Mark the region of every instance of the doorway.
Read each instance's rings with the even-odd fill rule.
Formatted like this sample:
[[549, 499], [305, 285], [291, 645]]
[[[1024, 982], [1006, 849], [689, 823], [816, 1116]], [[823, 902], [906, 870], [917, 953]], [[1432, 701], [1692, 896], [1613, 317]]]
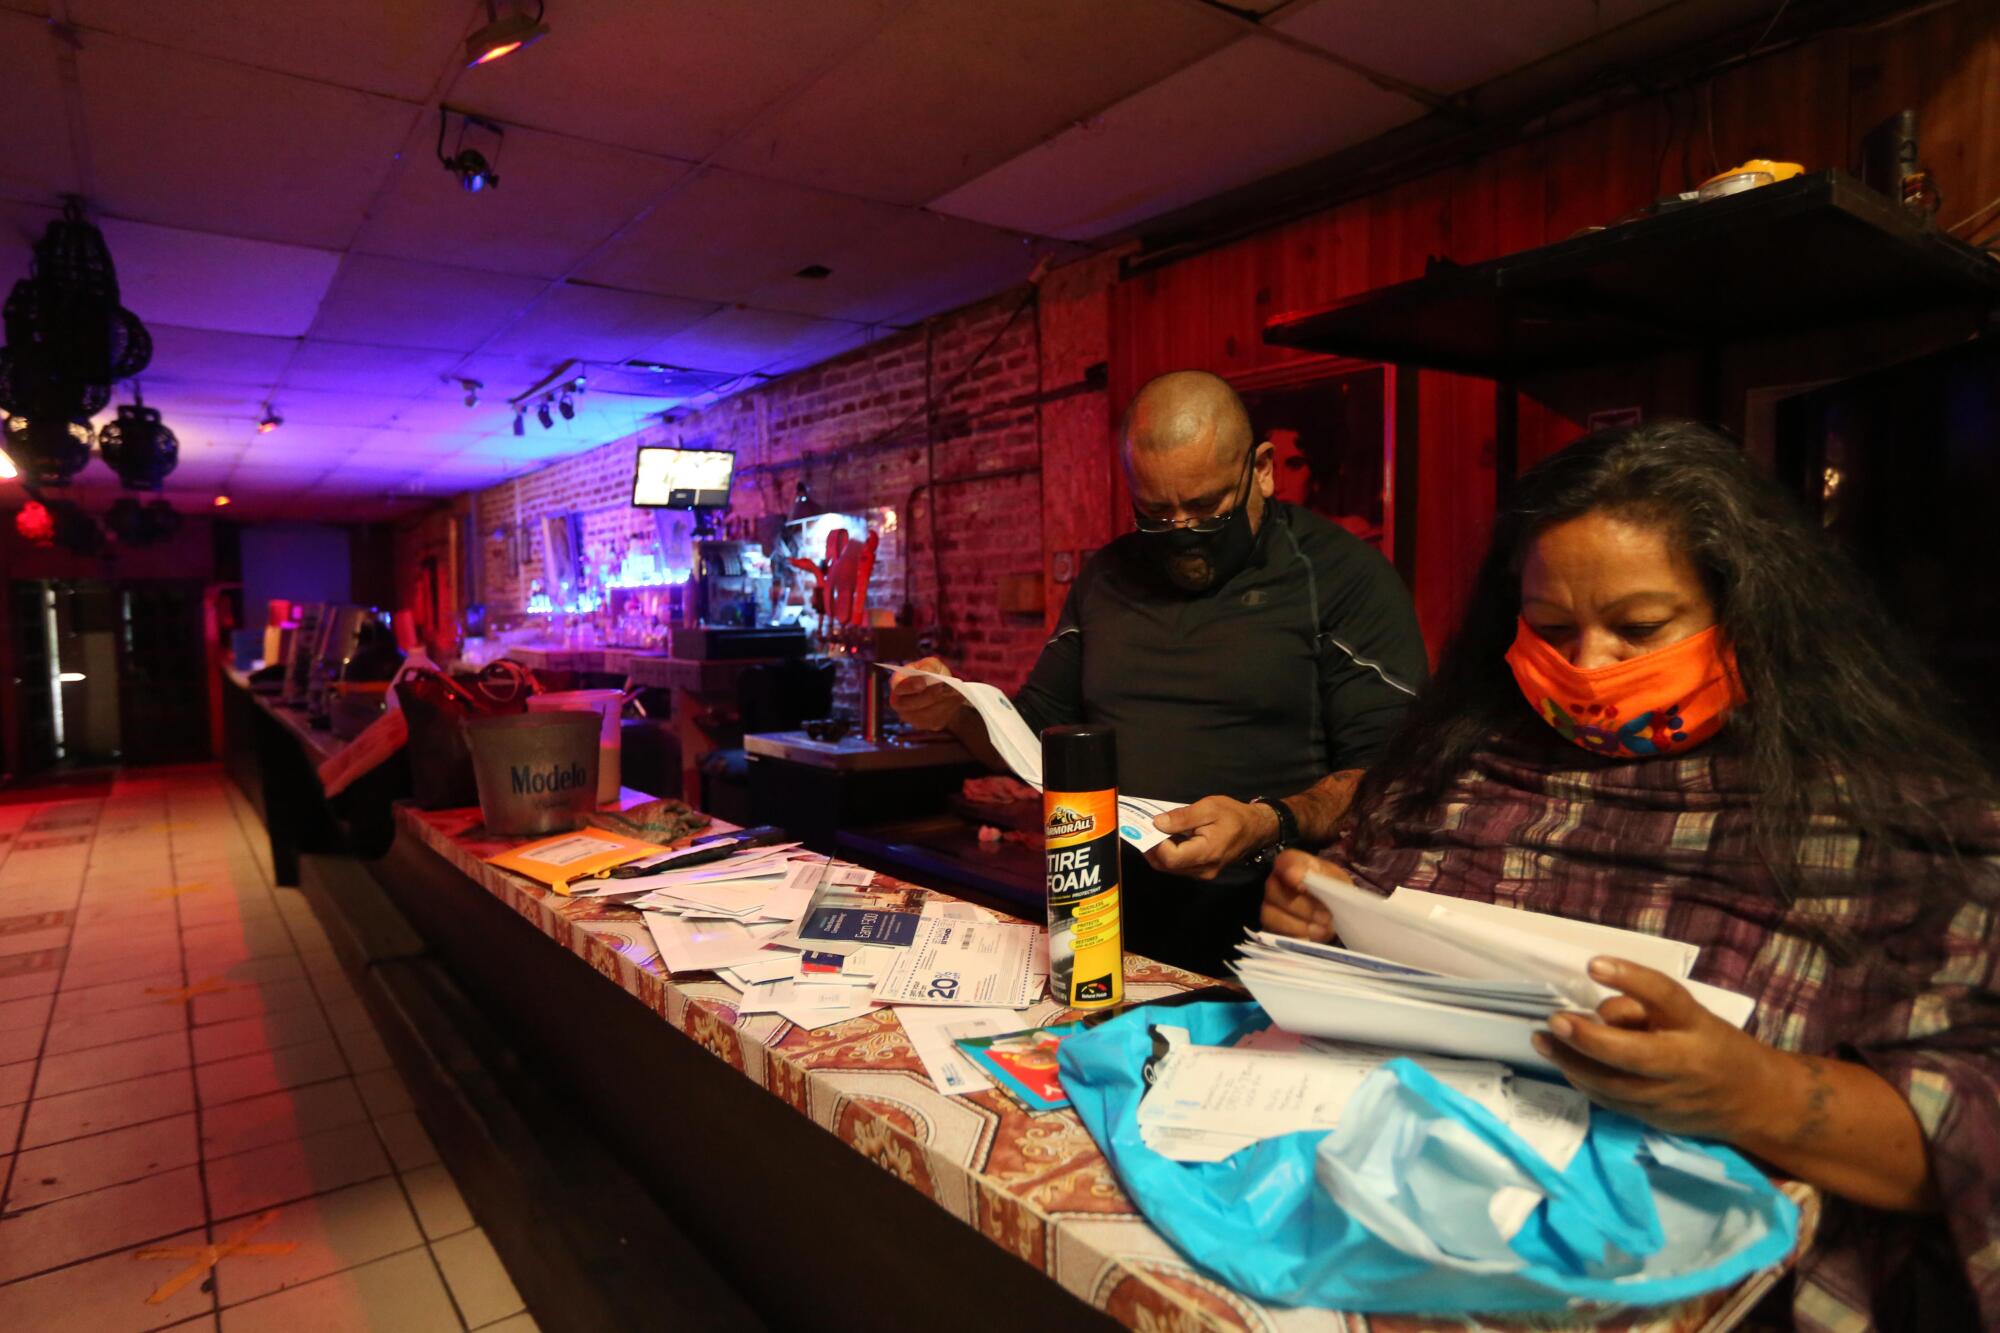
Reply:
[[123, 763], [146, 764], [195, 761], [209, 756], [201, 584], [197, 581], [28, 580], [14, 583], [10, 610], [16, 671], [14, 693], [20, 728], [21, 776]]

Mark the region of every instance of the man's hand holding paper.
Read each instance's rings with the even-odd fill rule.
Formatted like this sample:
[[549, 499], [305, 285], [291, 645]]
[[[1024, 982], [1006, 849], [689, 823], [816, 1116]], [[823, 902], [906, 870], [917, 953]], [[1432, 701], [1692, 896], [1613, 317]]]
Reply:
[[1277, 817], [1268, 807], [1213, 795], [1155, 817], [1154, 829], [1169, 836], [1146, 852], [1147, 861], [1156, 869], [1191, 878], [1211, 880], [1222, 870], [1271, 844], [1277, 836]]
[[958, 691], [934, 677], [949, 677], [953, 674], [942, 660], [934, 656], [923, 658], [896, 669], [891, 677], [890, 704], [905, 723], [922, 730], [946, 731], [968, 705]]

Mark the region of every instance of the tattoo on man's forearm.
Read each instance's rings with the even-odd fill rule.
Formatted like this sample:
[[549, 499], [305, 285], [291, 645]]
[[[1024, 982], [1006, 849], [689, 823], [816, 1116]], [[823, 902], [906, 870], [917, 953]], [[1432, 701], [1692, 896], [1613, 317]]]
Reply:
[[1824, 1061], [1813, 1057], [1801, 1057], [1809, 1079], [1806, 1097], [1806, 1114], [1794, 1130], [1791, 1138], [1792, 1146], [1803, 1147], [1817, 1139], [1827, 1128], [1830, 1118], [1830, 1108], [1834, 1093], [1834, 1088], [1826, 1073]]

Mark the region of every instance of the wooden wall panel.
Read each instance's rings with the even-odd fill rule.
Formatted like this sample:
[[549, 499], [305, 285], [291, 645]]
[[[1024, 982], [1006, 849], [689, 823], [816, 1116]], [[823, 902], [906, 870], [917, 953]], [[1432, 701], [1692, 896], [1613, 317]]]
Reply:
[[[1669, 190], [1691, 188], [1716, 170], [1754, 155], [1801, 161], [1810, 169], [1853, 166], [1857, 135], [1903, 105], [1917, 107], [1925, 159], [1945, 186], [1947, 223], [2000, 196], [2000, 0], [1962, 0], [1864, 30], [1839, 31], [1721, 72], [1708, 82], [1601, 114], [1313, 216], [1120, 282], [1111, 299], [1111, 401], [1118, 408], [1145, 379], [1174, 368], [1204, 368], [1235, 376], [1296, 360], [1298, 354], [1261, 345], [1261, 328], [1276, 313], [1309, 308], [1418, 275], [1433, 253], [1466, 264], [1562, 239], [1585, 226], [1606, 224]], [[1414, 594], [1433, 651], [1441, 645], [1485, 543], [1493, 501], [1494, 390], [1486, 382], [1427, 373], [1420, 376]], [[1694, 358], [1674, 355], [1527, 383], [1520, 403], [1519, 464], [1527, 467], [1577, 436], [1593, 410], [1637, 406], [1649, 417], [1697, 412]], [[1723, 426], [1744, 430], [1746, 394], [1758, 386], [1846, 376], [1963, 335], [1963, 327], [1909, 332], [1879, 329], [1743, 347], [1723, 362]]]

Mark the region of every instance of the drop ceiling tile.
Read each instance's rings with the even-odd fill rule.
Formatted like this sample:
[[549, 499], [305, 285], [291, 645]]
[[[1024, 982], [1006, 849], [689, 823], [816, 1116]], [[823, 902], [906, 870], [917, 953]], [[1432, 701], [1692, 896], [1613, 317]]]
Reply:
[[776, 357], [760, 366], [759, 370], [766, 375], [778, 376], [809, 367], [831, 358], [860, 348], [884, 335], [887, 331], [865, 326], [849, 326], [844, 333], [830, 334], [823, 338], [808, 338], [799, 340]]
[[325, 462], [306, 466], [294, 465], [283, 468], [265, 468], [240, 465], [230, 476], [227, 483], [232, 496], [261, 492], [288, 492], [302, 500], [311, 501], [316, 482], [329, 470]]
[[148, 321], [147, 326], [154, 344], [153, 358], [142, 377], [148, 387], [171, 383], [225, 385], [256, 389], [260, 394], [276, 381], [299, 344], [295, 339], [223, 332]]
[[184, 454], [169, 479], [169, 485], [175, 486], [212, 485], [227, 481], [234, 466], [234, 460], [227, 458], [214, 458], [190, 457]]
[[400, 405], [385, 424], [388, 428], [407, 433], [455, 437], [482, 436], [497, 430], [510, 428], [513, 415], [497, 386], [488, 386], [475, 408], [465, 408], [461, 394], [455, 389], [446, 396], [427, 396]]
[[278, 387], [280, 396], [297, 389], [338, 391], [364, 397], [398, 399], [414, 397], [437, 388], [460, 357], [456, 352], [333, 342], [315, 338], [304, 340]]
[[892, 202], [921, 204], [998, 165], [1077, 120], [1131, 95], [1229, 43], [1241, 30], [1221, 15], [1190, 5], [1163, 5], [1154, 0], [1014, 0], [970, 7], [963, 0], [921, 0], [889, 24], [882, 33], [716, 154], [718, 164], [765, 176]]
[[618, 437], [621, 433], [586, 433], [555, 431], [543, 432], [531, 424], [527, 435], [517, 437], [507, 434], [491, 437], [465, 450], [466, 454], [514, 462], [524, 459], [545, 459], [570, 456], [587, 451]]
[[204, 436], [192, 437], [182, 432], [177, 432], [181, 445], [181, 461], [184, 465], [197, 460], [232, 464], [239, 460], [247, 447], [236, 440], [208, 438]]
[[1376, 70], [1443, 94], [1462, 91], [1584, 41], [1667, 4], [1670, 0], [1318, 0], [1277, 18], [1277, 29]]
[[866, 323], [907, 322], [979, 299], [1023, 281], [1046, 246], [1022, 235], [921, 210], [909, 210], [879, 229], [826, 255], [829, 277], [812, 280], [788, 274], [750, 290], [745, 299], [749, 305]]
[[593, 396], [587, 417], [580, 409], [579, 415], [601, 439], [608, 441], [631, 433], [641, 428], [660, 413], [687, 400], [684, 396], [630, 397], [622, 395], [602, 394]]
[[[329, 250], [246, 239], [200, 231], [106, 218], [100, 224], [118, 274], [122, 303], [145, 321], [218, 331], [294, 338], [308, 329], [339, 267], [339, 256]], [[226, 205], [214, 216], [227, 217]]]
[[7, 148], [0, 156], [0, 193], [50, 199], [79, 189], [71, 151], [63, 91], [58, 71], [56, 41], [45, 20], [28, 14], [0, 11], [0, 125], [7, 126]]
[[1101, 238], [1150, 218], [1372, 137], [1423, 114], [1422, 104], [1383, 90], [1312, 55], [1252, 35], [934, 202], [936, 210], [998, 226], [1079, 240]]
[[422, 472], [418, 466], [366, 467], [359, 465], [358, 460], [351, 458], [344, 461], [326, 476], [322, 484], [328, 489], [338, 492], [349, 492], [396, 489], [405, 486]]
[[311, 332], [327, 340], [470, 352], [513, 321], [546, 285], [541, 280], [354, 254], [344, 261]]
[[507, 455], [475, 451], [439, 460], [430, 467], [427, 475], [458, 477], [505, 476], [515, 471], [528, 456], [524, 455]]
[[418, 109], [377, 96], [98, 34], [87, 38], [77, 60], [96, 187], [94, 197], [106, 213], [158, 224], [211, 229], [229, 234], [302, 245], [341, 248], [353, 237], [368, 202], [381, 188]]
[[550, 36], [513, 56], [461, 73], [451, 88], [451, 102], [507, 122], [531, 124], [573, 136], [688, 160], [701, 160], [768, 105], [874, 34], [885, 19], [904, 7], [901, 0], [595, 0], [557, 7], [549, 16]]
[[156, 45], [416, 102], [429, 97], [444, 70], [455, 67], [464, 39], [475, 26], [470, 17], [477, 5], [412, 4], [405, 0], [344, 0], [338, 7], [318, 6], [306, 10], [268, 0], [205, 0], [200, 4], [162, 4], [155, 0], [67, 0], [68, 18], [85, 30], [98, 29], [138, 38]]
[[659, 341], [716, 312], [716, 303], [684, 300], [585, 284], [570, 283], [559, 286], [527, 315], [489, 345], [492, 352], [522, 355], [552, 366], [566, 360], [617, 362], [636, 355], [638, 350]]
[[782, 358], [811, 353], [815, 348], [836, 346], [862, 332], [859, 326], [805, 316], [741, 307], [732, 307], [644, 351], [644, 358], [692, 368], [737, 373], [758, 370]]
[[581, 411], [575, 420], [566, 421], [556, 416], [550, 429], [542, 430], [533, 414], [529, 416], [524, 435], [516, 437], [509, 430], [489, 436], [477, 446], [480, 450], [513, 456], [545, 456], [549, 454], [580, 452], [617, 437], [621, 432], [597, 427]]
[[[565, 364], [571, 359], [503, 354], [496, 351], [483, 351], [466, 358], [454, 373], [479, 380], [483, 385], [481, 406], [503, 407], [504, 400], [519, 396], [536, 387], [553, 383], [558, 373], [566, 378], [586, 368]], [[455, 398], [450, 390], [441, 390], [426, 397], [440, 399]]]
[[436, 456], [457, 452], [486, 437], [486, 433], [457, 430], [433, 429], [411, 429], [393, 425], [362, 436], [359, 446], [363, 451], [390, 452], [405, 449]]
[[271, 399], [271, 408], [283, 419], [283, 426], [268, 436], [273, 439], [284, 435], [291, 442], [324, 429], [338, 429], [353, 434], [356, 428], [377, 429], [388, 425], [396, 411], [409, 400], [398, 396], [291, 388], [278, 391]]
[[[165, 423], [179, 432], [196, 429], [224, 434], [236, 424], [248, 429], [259, 415], [263, 398], [259, 388], [203, 380], [186, 383], [142, 378], [146, 404], [160, 412]], [[98, 427], [115, 419], [117, 406], [132, 401], [129, 393], [121, 391], [93, 420]]]
[[581, 279], [604, 286], [711, 301], [741, 301], [750, 289], [819, 262], [841, 245], [893, 223], [902, 210], [883, 204], [718, 170], [703, 171], [578, 272]]
[[452, 154], [461, 146], [478, 149], [492, 162], [500, 184], [475, 194], [467, 193], [437, 160], [437, 123], [428, 116], [411, 132], [389, 191], [373, 208], [355, 243], [359, 251], [550, 278], [561, 276], [692, 169], [688, 164], [521, 127], [506, 126], [500, 135], [451, 117], [446, 127], [445, 153]]

